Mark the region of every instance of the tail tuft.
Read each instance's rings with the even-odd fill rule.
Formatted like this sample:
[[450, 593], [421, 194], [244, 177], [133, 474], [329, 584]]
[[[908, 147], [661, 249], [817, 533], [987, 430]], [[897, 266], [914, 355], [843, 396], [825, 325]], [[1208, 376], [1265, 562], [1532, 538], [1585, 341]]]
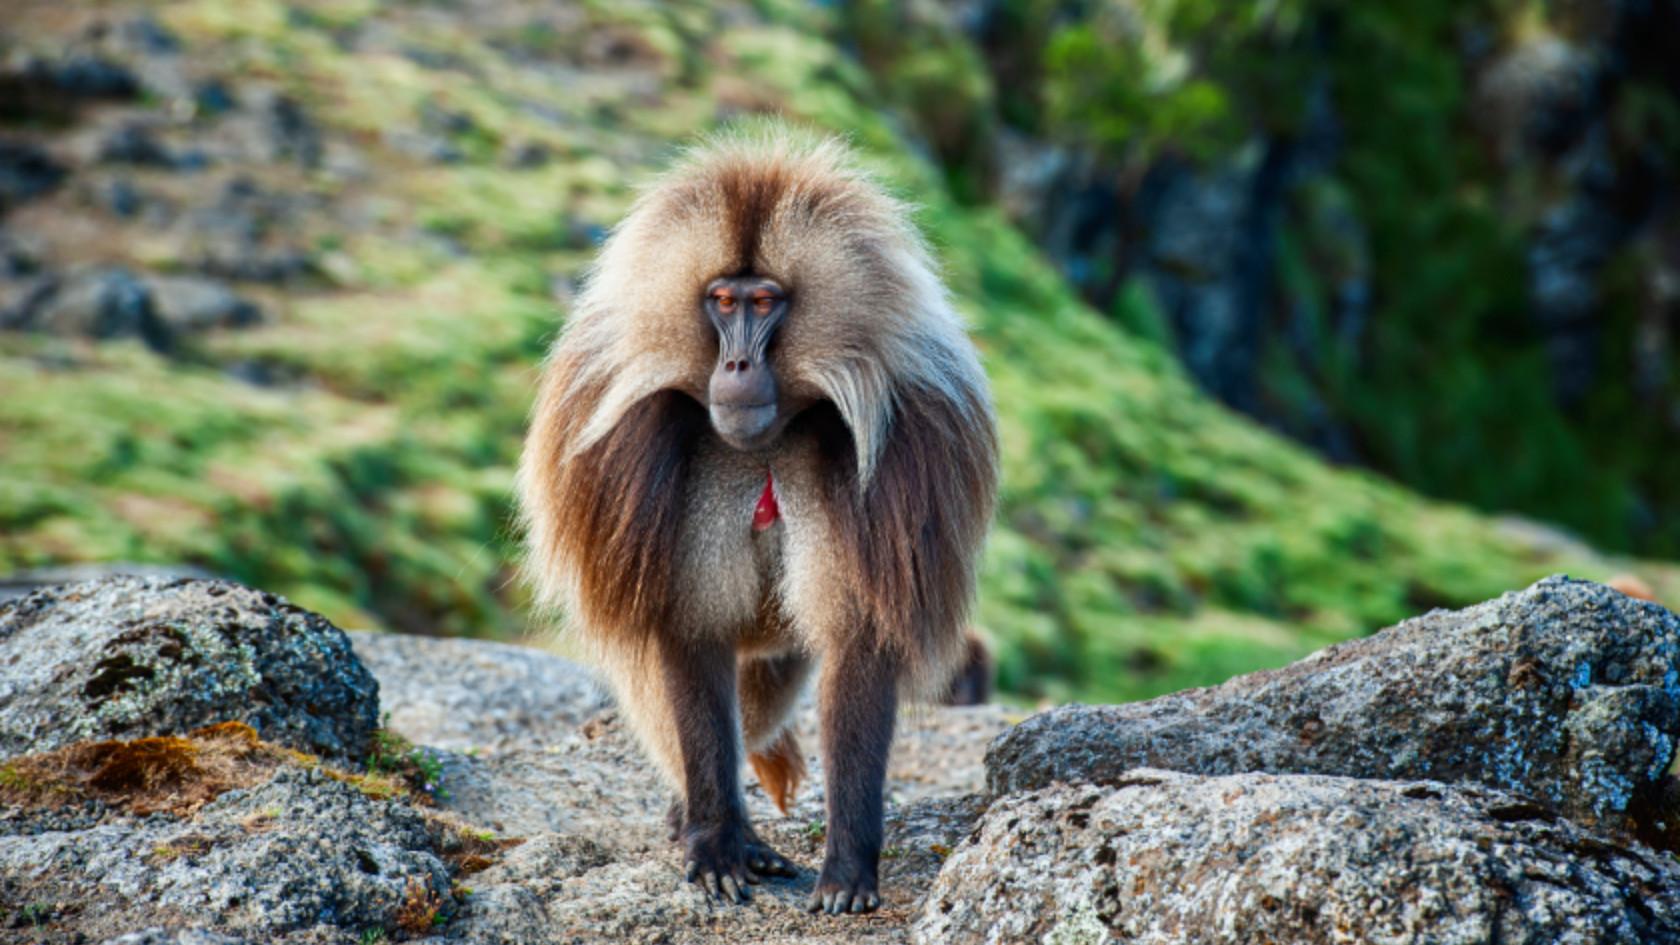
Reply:
[[798, 744], [792, 731], [788, 729], [761, 751], [750, 753], [748, 759], [762, 787], [783, 816], [788, 814], [790, 800], [796, 796], [797, 790], [808, 773]]

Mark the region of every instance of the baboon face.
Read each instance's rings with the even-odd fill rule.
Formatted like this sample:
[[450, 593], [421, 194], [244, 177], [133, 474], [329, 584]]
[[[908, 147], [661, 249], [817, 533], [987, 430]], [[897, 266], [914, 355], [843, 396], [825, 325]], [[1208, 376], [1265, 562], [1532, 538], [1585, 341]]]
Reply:
[[749, 275], [714, 279], [707, 285], [699, 306], [717, 335], [718, 356], [707, 385], [706, 404], [714, 431], [730, 446], [743, 450], [761, 449], [773, 442], [791, 413], [783, 399], [777, 375], [778, 366], [772, 356], [772, 340], [786, 317], [789, 306], [788, 293], [774, 280]]

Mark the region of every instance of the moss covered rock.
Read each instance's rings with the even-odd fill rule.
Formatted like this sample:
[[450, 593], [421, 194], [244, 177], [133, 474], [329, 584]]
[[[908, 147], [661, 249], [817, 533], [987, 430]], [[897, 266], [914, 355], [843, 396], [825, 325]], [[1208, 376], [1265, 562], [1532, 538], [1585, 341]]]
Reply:
[[269, 741], [329, 758], [366, 758], [378, 720], [378, 684], [352, 651], [346, 634], [323, 618], [291, 605], [282, 598], [223, 581], [149, 577], [118, 578], [45, 588], [0, 606], [0, 742], [0, 757], [45, 751], [79, 741], [178, 734], [226, 720], [244, 721]]

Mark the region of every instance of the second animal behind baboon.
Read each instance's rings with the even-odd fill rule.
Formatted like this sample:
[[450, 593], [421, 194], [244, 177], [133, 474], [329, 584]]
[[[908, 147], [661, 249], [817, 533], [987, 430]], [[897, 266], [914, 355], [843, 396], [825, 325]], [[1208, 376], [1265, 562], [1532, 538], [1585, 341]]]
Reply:
[[747, 817], [739, 779], [743, 748], [770, 797], [783, 806], [805, 772], [787, 717], [809, 675], [817, 676], [828, 827], [824, 861], [808, 906], [835, 914], [877, 908], [885, 772], [898, 700], [938, 690], [967, 651], [964, 632], [979, 553], [995, 499], [996, 446], [992, 408], [980, 363], [906, 209], [858, 169], [844, 147], [776, 127], [723, 135], [697, 149], [641, 197], [605, 245], [546, 366], [519, 474], [531, 574], [541, 600], [562, 610], [609, 679], [625, 718], [680, 795], [672, 816], [691, 879], [716, 896], [739, 900], [765, 875], [793, 875], [792, 865], [761, 840]]

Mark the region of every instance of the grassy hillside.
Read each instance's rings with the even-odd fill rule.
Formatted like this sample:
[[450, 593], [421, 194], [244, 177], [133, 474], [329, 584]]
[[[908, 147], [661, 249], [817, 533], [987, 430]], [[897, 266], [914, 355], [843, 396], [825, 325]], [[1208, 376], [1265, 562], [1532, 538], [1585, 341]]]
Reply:
[[[7, 28], [7, 53], [58, 57], [87, 45], [90, 22], [123, 23], [143, 8], [179, 43], [170, 60], [199, 92], [196, 109], [152, 85], [132, 100], [86, 107], [69, 124], [30, 117], [0, 132], [44, 147], [76, 169], [71, 183], [0, 218], [0, 228], [37, 240], [36, 255], [57, 267], [120, 264], [148, 274], [203, 271], [219, 237], [205, 224], [233, 186], [272, 196], [273, 220], [252, 251], [292, 250], [308, 264], [282, 281], [233, 281], [267, 313], [260, 325], [192, 334], [165, 356], [132, 341], [0, 332], [0, 571], [77, 560], [191, 561], [281, 593], [346, 625], [507, 638], [527, 630], [520, 590], [510, 582], [509, 488], [535, 368], [596, 241], [677, 142], [739, 114], [766, 111], [851, 135], [893, 187], [915, 200], [980, 343], [999, 403], [1005, 455], [1004, 499], [986, 562], [978, 621], [998, 639], [1002, 684], [1023, 697], [1126, 699], [1277, 663], [1435, 605], [1469, 603], [1558, 570], [1595, 578], [1631, 568], [1680, 600], [1675, 571], [1608, 560], [1570, 541], [1420, 499], [1368, 475], [1336, 471], [1200, 396], [1170, 357], [1084, 306], [996, 211], [958, 204], [859, 66], [830, 41], [825, 13], [799, 4], [503, 3], [488, 5], [188, 1], [79, 10], [26, 1]], [[167, 166], [78, 162], [78, 134], [143, 117], [176, 154], [199, 147], [210, 159]], [[304, 116], [312, 146], [244, 148], [250, 114], [273, 116], [276, 94]], [[98, 187], [114, 174], [171, 210], [118, 218], [100, 204]], [[233, 92], [228, 110], [201, 107], [210, 79]], [[150, 58], [135, 68], [144, 77], [164, 68]]]

